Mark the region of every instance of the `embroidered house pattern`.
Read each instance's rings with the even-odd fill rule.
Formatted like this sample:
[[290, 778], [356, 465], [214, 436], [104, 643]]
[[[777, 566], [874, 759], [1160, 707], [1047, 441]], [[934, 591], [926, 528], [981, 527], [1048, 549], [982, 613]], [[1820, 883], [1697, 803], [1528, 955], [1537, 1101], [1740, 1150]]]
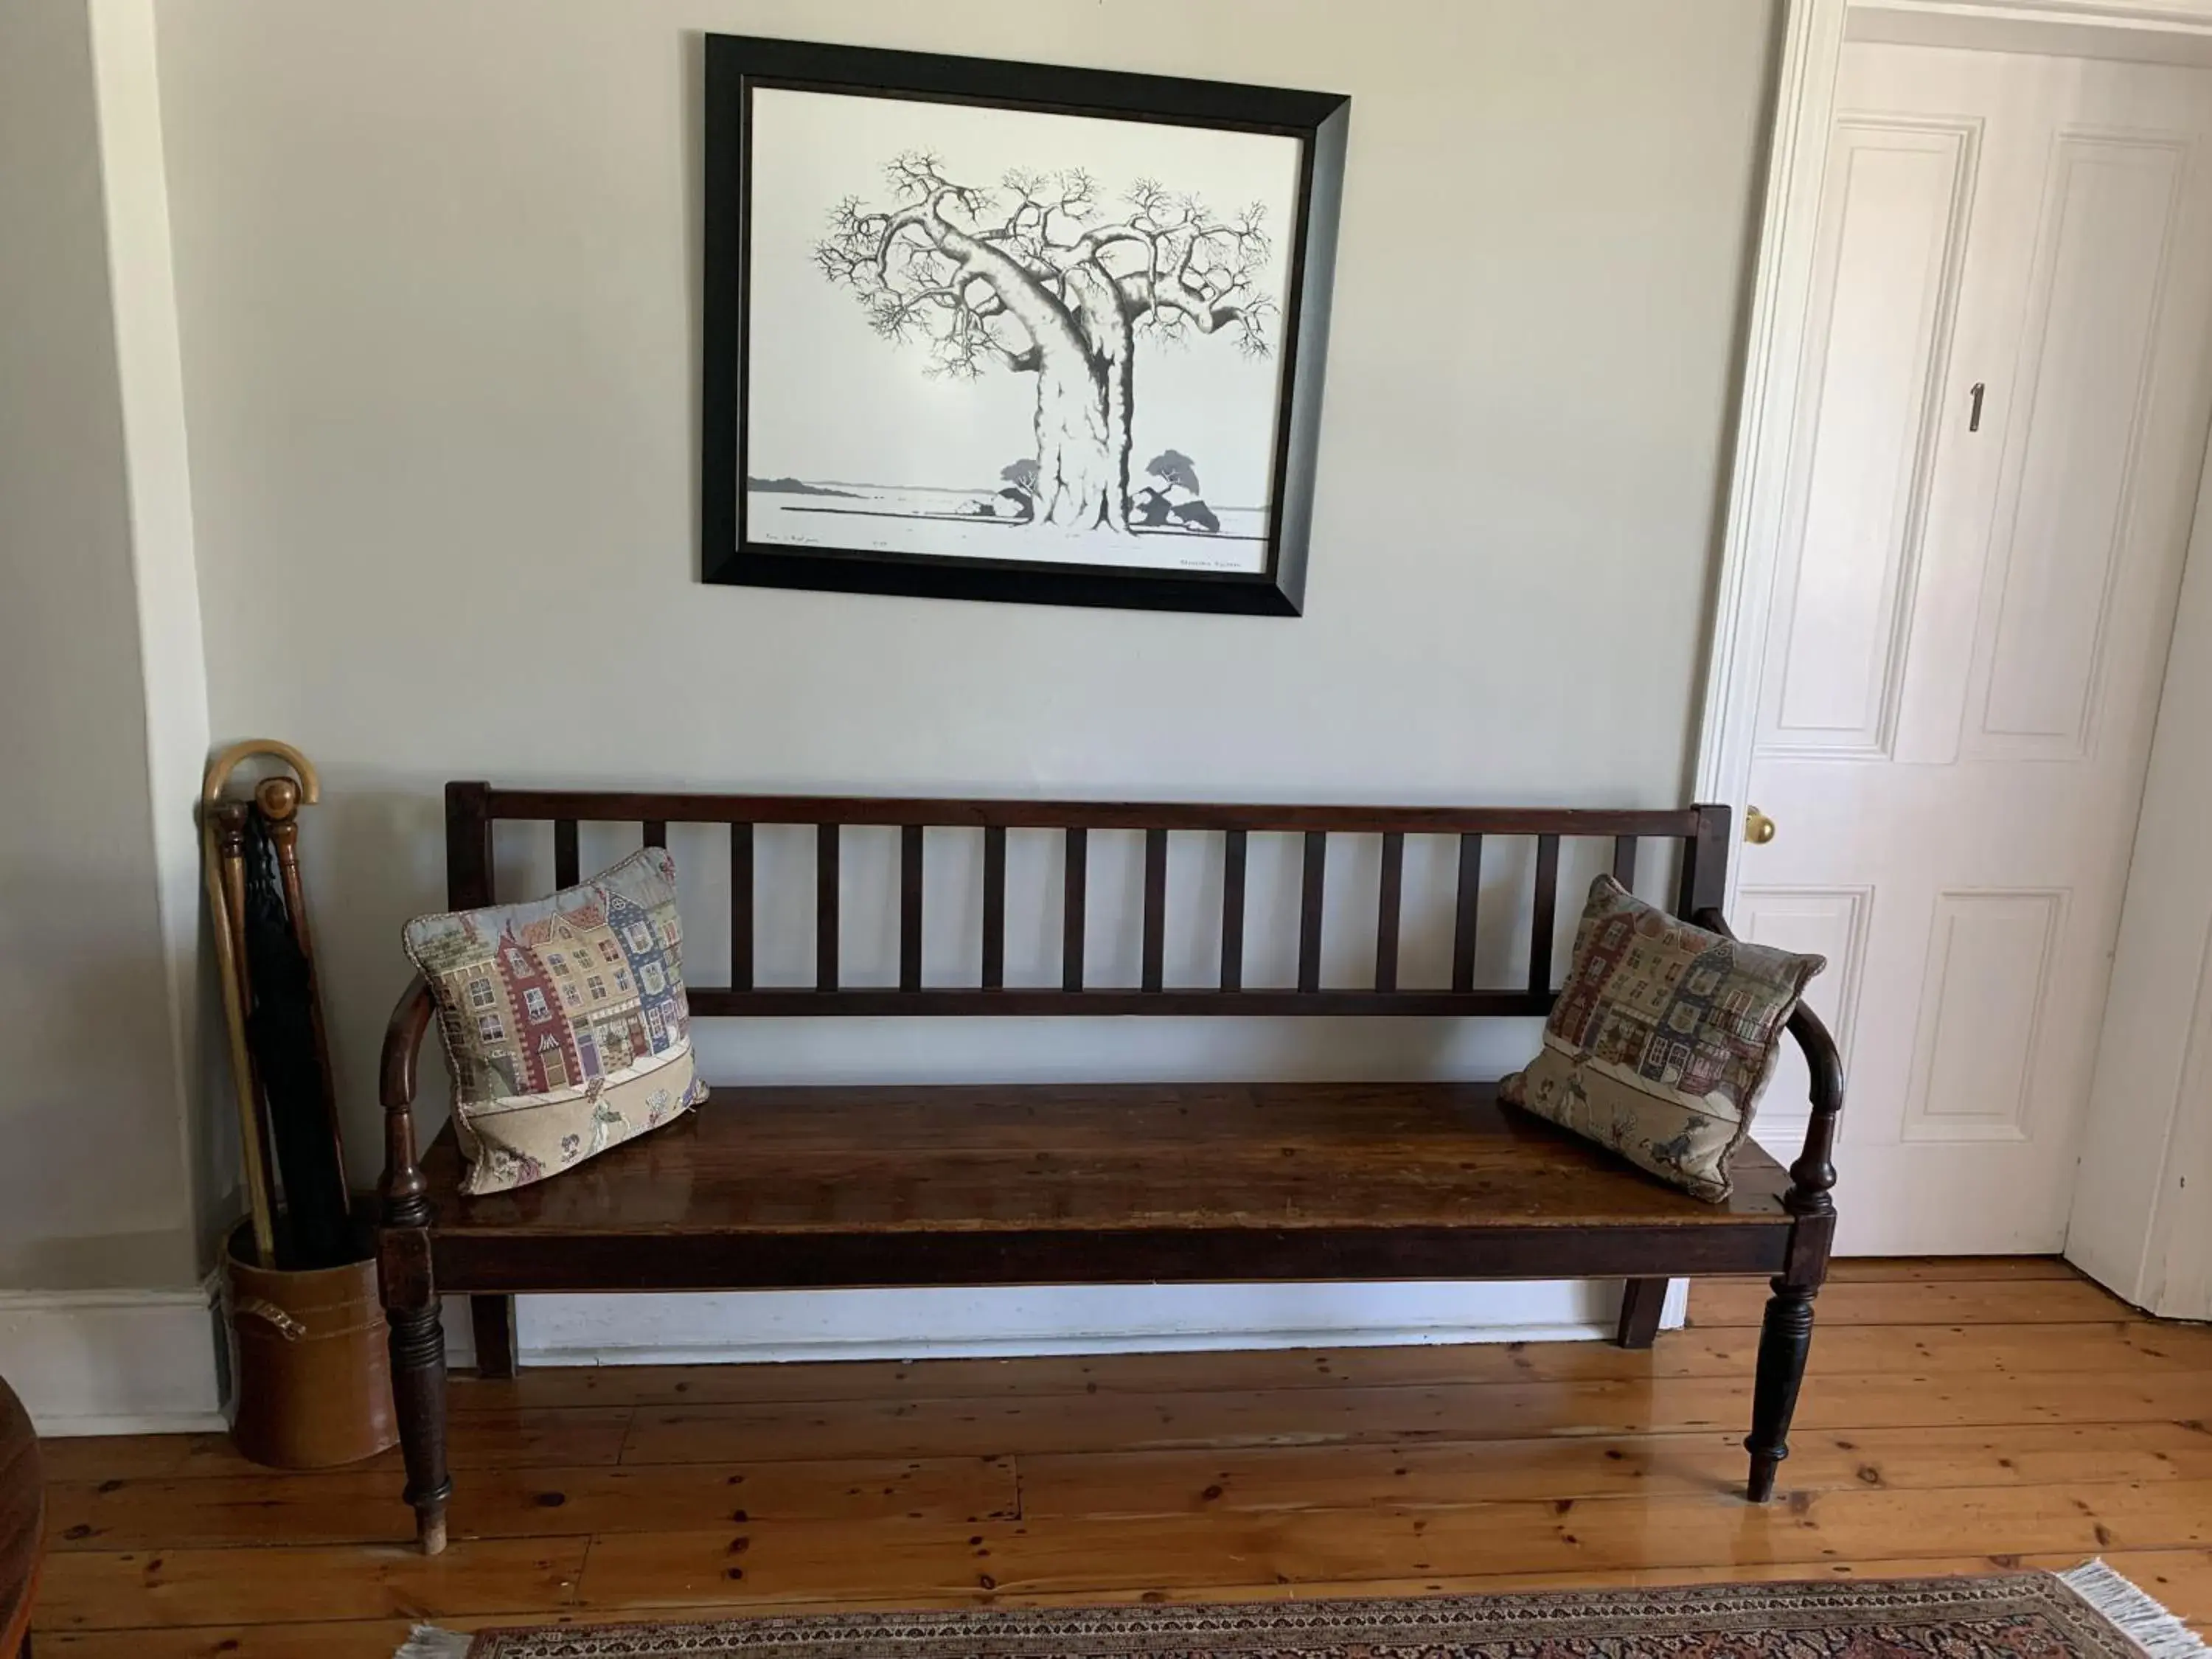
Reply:
[[692, 1073], [672, 862], [664, 849], [647, 848], [584, 884], [535, 903], [417, 918], [406, 930], [406, 949], [434, 989], [455, 1091], [458, 1132], [472, 1166], [466, 1190], [481, 1193], [526, 1183], [673, 1117], [706, 1093]]
[[1756, 1099], [1773, 1064], [1773, 1045], [1806, 982], [1823, 965], [1820, 959], [1724, 938], [1678, 920], [1634, 898], [1607, 876], [1594, 882], [1577, 933], [1569, 975], [1546, 1024], [1542, 1052], [1528, 1067], [1501, 1080], [1500, 1097], [1593, 1140], [1699, 1196], [1718, 1201], [1730, 1191], [1727, 1164], [1747, 1132]]

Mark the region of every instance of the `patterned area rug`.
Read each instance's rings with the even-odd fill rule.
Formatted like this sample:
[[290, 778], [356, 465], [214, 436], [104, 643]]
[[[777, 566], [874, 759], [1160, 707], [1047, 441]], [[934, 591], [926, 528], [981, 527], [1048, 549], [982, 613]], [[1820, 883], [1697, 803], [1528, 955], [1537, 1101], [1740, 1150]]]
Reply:
[[2100, 1562], [2071, 1572], [1915, 1581], [1741, 1585], [1449, 1599], [1001, 1611], [751, 1620], [702, 1624], [487, 1631], [472, 1637], [419, 1630], [397, 1659], [2203, 1659], [2208, 1651], [2181, 1622]]

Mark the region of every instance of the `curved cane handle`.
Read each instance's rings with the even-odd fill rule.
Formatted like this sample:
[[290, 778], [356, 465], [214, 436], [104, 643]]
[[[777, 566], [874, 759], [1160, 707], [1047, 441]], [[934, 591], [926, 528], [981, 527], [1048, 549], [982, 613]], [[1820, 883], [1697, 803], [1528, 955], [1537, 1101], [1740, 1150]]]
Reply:
[[272, 738], [242, 740], [222, 750], [209, 763], [204, 777], [203, 804], [211, 804], [217, 800], [234, 771], [247, 759], [262, 755], [273, 756], [283, 761], [298, 775], [301, 804], [316, 805], [319, 795], [319, 776], [314, 767], [297, 748]]

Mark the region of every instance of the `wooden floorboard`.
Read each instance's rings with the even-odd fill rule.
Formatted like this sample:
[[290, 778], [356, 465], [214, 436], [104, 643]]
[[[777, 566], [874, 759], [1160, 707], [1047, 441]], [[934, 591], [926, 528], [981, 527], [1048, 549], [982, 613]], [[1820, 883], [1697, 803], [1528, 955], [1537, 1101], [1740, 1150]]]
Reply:
[[[519, 1409], [740, 1405], [961, 1399], [1040, 1400], [1066, 1394], [1172, 1395], [1284, 1389], [1695, 1376], [1742, 1378], [1755, 1358], [1758, 1327], [1697, 1324], [1638, 1353], [1595, 1342], [1350, 1349], [1207, 1355], [1202, 1366], [1185, 1353], [1084, 1358], [690, 1367], [618, 1366], [527, 1370], [508, 1382], [458, 1382], [453, 1394], [456, 1413], [507, 1420]], [[2114, 1316], [2117, 1304], [2103, 1303], [2098, 1320], [2076, 1322], [1823, 1325], [1818, 1344], [1824, 1369], [1839, 1374], [2138, 1370], [2212, 1370], [2212, 1327], [2154, 1325]], [[209, 1452], [219, 1457], [228, 1442], [209, 1436]]]
[[[1826, 1327], [1948, 1325], [1960, 1322], [2069, 1323], [2109, 1317], [2118, 1304], [2106, 1292], [2083, 1279], [2041, 1280], [1903, 1280], [1887, 1283], [1842, 1280], [1826, 1288], [1819, 1297], [1818, 1321]], [[1769, 1292], [1763, 1280], [1716, 1279], [1696, 1285], [1689, 1316], [1698, 1328], [1757, 1327]]]
[[2081, 1274], [2061, 1258], [2044, 1256], [1996, 1256], [1990, 1257], [1892, 1258], [1850, 1258], [1832, 1262], [1830, 1283], [1866, 1283], [1905, 1280], [1931, 1280], [1954, 1283], [1993, 1279], [2078, 1279]]
[[1747, 1578], [1944, 1574], [2106, 1558], [2189, 1620], [2212, 1623], [2212, 1330], [2147, 1322], [2055, 1261], [1845, 1262], [1827, 1290], [1782, 1498], [1754, 1510], [1737, 1496], [1762, 1284], [1717, 1281], [1695, 1291], [1690, 1326], [1639, 1354], [1595, 1344], [529, 1372], [508, 1383], [455, 1382], [453, 1547], [435, 1561], [412, 1553], [395, 1458], [322, 1474], [278, 1474], [245, 1462], [216, 1435], [48, 1442], [50, 1554], [37, 1621], [41, 1654], [384, 1659], [417, 1620], [461, 1626], [842, 1608], [1434, 1593]]

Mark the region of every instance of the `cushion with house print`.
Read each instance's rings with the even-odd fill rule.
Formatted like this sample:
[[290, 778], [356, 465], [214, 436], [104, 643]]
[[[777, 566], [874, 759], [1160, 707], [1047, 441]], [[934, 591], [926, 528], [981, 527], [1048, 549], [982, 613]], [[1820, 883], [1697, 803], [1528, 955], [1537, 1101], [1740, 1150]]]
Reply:
[[670, 854], [647, 848], [591, 879], [541, 901], [421, 916], [406, 925], [403, 945], [432, 990], [454, 1092], [455, 1134], [469, 1168], [461, 1190], [481, 1194], [533, 1182], [672, 1119], [706, 1097], [695, 1072], [681, 966], [681, 931]]
[[1741, 941], [1692, 926], [1637, 899], [1607, 875], [1595, 881], [1577, 933], [1570, 973], [1546, 1024], [1541, 1051], [1526, 1069], [1501, 1080], [1500, 1097], [1611, 1149], [1662, 1179], [1716, 1203], [1729, 1196], [1729, 1164], [1747, 1134], [1755, 1103], [1774, 1069], [1781, 1036], [1807, 982], [1826, 965], [1824, 958]]

